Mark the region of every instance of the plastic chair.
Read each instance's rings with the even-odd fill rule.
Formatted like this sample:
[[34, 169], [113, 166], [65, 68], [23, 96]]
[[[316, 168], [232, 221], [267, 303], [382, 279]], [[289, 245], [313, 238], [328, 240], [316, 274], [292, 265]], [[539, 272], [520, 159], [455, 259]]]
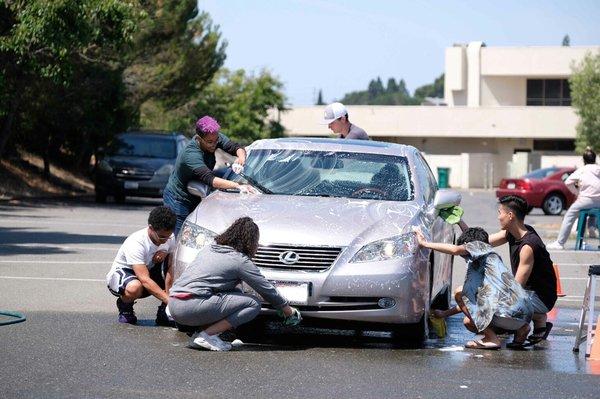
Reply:
[[577, 227], [577, 236], [576, 241], [575, 250], [582, 250], [583, 240], [585, 233], [587, 223], [586, 223], [588, 216], [595, 216], [596, 220], [596, 226], [600, 231], [600, 208], [593, 208], [587, 209], [580, 210], [579, 215]]

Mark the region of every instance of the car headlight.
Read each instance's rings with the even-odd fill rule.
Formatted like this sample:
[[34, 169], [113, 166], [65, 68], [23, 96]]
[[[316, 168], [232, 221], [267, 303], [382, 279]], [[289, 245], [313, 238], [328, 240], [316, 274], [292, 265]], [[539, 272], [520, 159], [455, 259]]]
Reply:
[[355, 255], [350, 262], [355, 263], [365, 262], [382, 261], [399, 258], [403, 258], [413, 256], [418, 251], [418, 245], [415, 233], [412, 232], [372, 242], [362, 247]]
[[214, 237], [216, 237], [216, 233], [195, 224], [185, 221], [181, 231], [179, 240], [180, 244], [189, 248], [200, 250], [205, 246], [210, 244], [214, 241]]
[[177, 253], [177, 260], [184, 263], [185, 267], [194, 260], [202, 248], [214, 242], [215, 233], [198, 225], [186, 221], [183, 226], [179, 235]]
[[174, 166], [170, 164], [166, 164], [161, 167], [154, 173], [157, 175], [170, 175], [174, 169]]

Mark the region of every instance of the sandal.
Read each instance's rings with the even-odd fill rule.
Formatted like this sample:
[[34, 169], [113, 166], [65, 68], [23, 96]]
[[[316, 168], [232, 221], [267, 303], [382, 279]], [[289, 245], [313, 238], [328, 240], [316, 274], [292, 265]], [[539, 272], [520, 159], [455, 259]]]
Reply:
[[501, 346], [492, 342], [485, 342], [480, 339], [476, 339], [478, 340], [472, 340], [467, 342], [467, 343], [464, 348], [473, 349], [493, 350], [497, 350], [501, 348]]
[[506, 344], [506, 348], [508, 349], [515, 350], [526, 350], [526, 348], [533, 345], [532, 343], [525, 343], [524, 341], [522, 342], [513, 341], [511, 342]]
[[533, 333], [526, 339], [532, 344], [536, 344], [542, 341], [542, 340], [546, 340], [553, 326], [553, 323], [547, 321], [545, 327], [535, 328], [534, 327]]

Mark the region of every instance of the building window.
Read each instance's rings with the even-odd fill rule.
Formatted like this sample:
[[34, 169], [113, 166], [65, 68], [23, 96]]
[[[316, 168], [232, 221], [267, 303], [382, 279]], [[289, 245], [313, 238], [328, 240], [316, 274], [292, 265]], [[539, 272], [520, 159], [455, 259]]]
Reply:
[[563, 151], [574, 152], [575, 148], [575, 143], [573, 139], [533, 139], [533, 147], [534, 151]]
[[527, 79], [527, 106], [571, 106], [571, 96], [569, 83], [567, 79]]

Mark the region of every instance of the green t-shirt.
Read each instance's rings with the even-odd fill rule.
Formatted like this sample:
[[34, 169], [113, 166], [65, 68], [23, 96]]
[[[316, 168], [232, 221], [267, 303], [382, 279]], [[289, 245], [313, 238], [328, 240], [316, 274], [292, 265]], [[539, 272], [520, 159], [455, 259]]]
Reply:
[[[207, 152], [203, 151], [198, 144], [195, 136], [178, 156], [175, 165], [174, 169], [169, 178], [165, 191], [168, 191], [177, 199], [188, 204], [196, 204], [199, 200], [187, 191], [187, 185], [190, 180], [198, 180], [212, 187], [212, 183], [215, 177], [212, 171], [216, 163], [215, 153]], [[217, 147], [232, 155], [236, 155], [236, 151], [242, 146], [232, 141], [220, 132]]]

